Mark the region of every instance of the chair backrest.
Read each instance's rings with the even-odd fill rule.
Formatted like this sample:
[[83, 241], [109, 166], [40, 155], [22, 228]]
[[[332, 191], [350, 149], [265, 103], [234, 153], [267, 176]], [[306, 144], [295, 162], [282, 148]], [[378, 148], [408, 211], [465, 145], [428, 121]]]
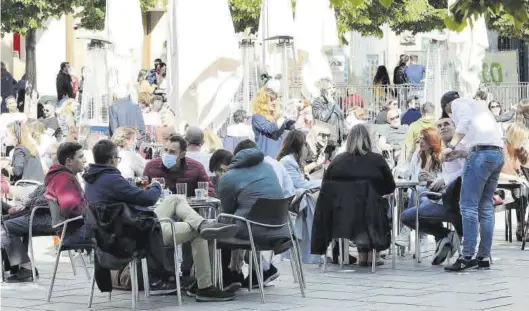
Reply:
[[14, 191], [13, 192], [16, 200], [21, 201], [23, 201], [28, 198], [28, 197], [38, 186], [42, 185], [42, 183], [37, 181], [31, 180], [18, 180], [14, 185], [16, 190]]
[[52, 226], [54, 226], [66, 220], [67, 220], [62, 214], [60, 210], [60, 206], [56, 202], [49, 200], [48, 201], [48, 205], [50, 210], [50, 214], [52, 219]]
[[292, 213], [297, 214], [299, 213], [301, 203], [303, 199], [308, 192], [305, 190], [303, 191], [297, 191], [296, 194], [292, 200], [289, 207], [289, 211]]
[[258, 199], [249, 212], [246, 217], [246, 219], [252, 222], [258, 223], [265, 226], [281, 226], [286, 224], [289, 220], [289, 216], [288, 212], [289, 208], [294, 196], [282, 199], [270, 199], [262, 198]]
[[248, 139], [248, 137], [236, 137], [228, 136], [222, 139], [224, 149], [229, 150], [227, 151], [233, 152], [235, 148], [236, 145], [241, 141]]

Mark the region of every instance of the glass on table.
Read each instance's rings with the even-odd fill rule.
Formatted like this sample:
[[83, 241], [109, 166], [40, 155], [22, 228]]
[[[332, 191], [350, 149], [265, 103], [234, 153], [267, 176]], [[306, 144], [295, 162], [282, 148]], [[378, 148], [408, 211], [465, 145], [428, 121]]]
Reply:
[[203, 198], [207, 198], [208, 197], [209, 183], [210, 182], [198, 182], [197, 189], [200, 189], [204, 191], [200, 191], [198, 192], [202, 193]]
[[165, 180], [165, 178], [161, 177], [157, 178], [152, 178], [152, 182], [158, 182], [163, 190], [164, 188], [165, 190], [166, 185]]
[[177, 195], [187, 197], [187, 183], [177, 183], [175, 186], [175, 193], [173, 194]]

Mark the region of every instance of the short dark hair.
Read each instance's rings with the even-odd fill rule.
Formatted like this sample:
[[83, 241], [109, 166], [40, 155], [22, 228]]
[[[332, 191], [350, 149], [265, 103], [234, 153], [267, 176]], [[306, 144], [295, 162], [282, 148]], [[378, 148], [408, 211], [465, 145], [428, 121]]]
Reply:
[[57, 150], [57, 157], [59, 164], [64, 165], [65, 165], [67, 159], [73, 159], [77, 151], [83, 149], [82, 145], [76, 142], [65, 142], [61, 144], [60, 144]]
[[108, 164], [112, 159], [118, 155], [118, 149], [117, 145], [110, 140], [106, 139], [105, 140], [101, 140], [94, 145], [92, 149], [95, 164]]
[[475, 98], [479, 99], [477, 100], [481, 100], [486, 101], [488, 98], [488, 92], [482, 90], [478, 90], [476, 93]]
[[234, 123], [239, 124], [239, 123], [243, 123], [245, 122], [247, 118], [247, 114], [245, 110], [241, 109], [240, 109], [234, 112], [233, 119]]
[[162, 60], [160, 58], [156, 58], [154, 61], [154, 63], [162, 63]]
[[234, 150], [233, 154], [235, 155], [242, 150], [256, 148], [258, 148], [257, 144], [253, 141], [249, 139], [246, 139], [239, 142], [234, 149]]
[[210, 172], [214, 172], [219, 169], [221, 165], [229, 165], [231, 162], [233, 158], [233, 154], [228, 150], [222, 149], [217, 149], [211, 156], [209, 163], [209, 170]]
[[180, 152], [188, 150], [187, 149], [187, 142], [183, 136], [176, 134], [171, 134], [167, 139], [168, 142], [175, 143], [179, 143], [180, 147]]
[[60, 65], [60, 69], [63, 70], [64, 70], [64, 69], [68, 64], [69, 66], [69, 62], [62, 62]]
[[416, 62], [417, 62], [419, 58], [417, 55], [412, 55], [414, 54], [410, 55], [410, 60]]

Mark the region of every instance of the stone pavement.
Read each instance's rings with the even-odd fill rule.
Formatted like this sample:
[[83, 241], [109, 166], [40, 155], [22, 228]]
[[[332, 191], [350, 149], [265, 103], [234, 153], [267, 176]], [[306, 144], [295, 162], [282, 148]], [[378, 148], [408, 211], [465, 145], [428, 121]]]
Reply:
[[[326, 310], [387, 310], [391, 311], [432, 310], [528, 310], [529, 298], [529, 250], [521, 251], [519, 242], [509, 243], [504, 242], [503, 216], [497, 213], [497, 223], [493, 251], [494, 266], [488, 271], [475, 270], [463, 273], [445, 273], [441, 267], [432, 267], [427, 259], [417, 266], [411, 258], [398, 259], [397, 269], [392, 270], [390, 260], [373, 274], [366, 268], [351, 266], [343, 270], [336, 266], [330, 266], [324, 275], [316, 265], [304, 265], [307, 282], [306, 298], [301, 297], [298, 285], [293, 282], [290, 264], [276, 257], [275, 262], [282, 275], [270, 286], [265, 289], [266, 304], [261, 304], [258, 291], [239, 290], [236, 301], [219, 303], [197, 303], [191, 298], [184, 296], [183, 306], [178, 308], [175, 296], [150, 297], [146, 302], [141, 291], [138, 310], [180, 310], [184, 311], [265, 310], [315, 311]], [[1, 284], [1, 311], [28, 310], [87, 310], [89, 280], [77, 258], [77, 276], [73, 275], [68, 257], [62, 257], [51, 303], [46, 303], [46, 295], [53, 263], [53, 252], [51, 248], [51, 238], [35, 238], [37, 264], [41, 276], [37, 284]], [[110, 303], [107, 294], [101, 294], [96, 288], [92, 310], [110, 310], [123, 311], [131, 309], [130, 292], [114, 291]]]

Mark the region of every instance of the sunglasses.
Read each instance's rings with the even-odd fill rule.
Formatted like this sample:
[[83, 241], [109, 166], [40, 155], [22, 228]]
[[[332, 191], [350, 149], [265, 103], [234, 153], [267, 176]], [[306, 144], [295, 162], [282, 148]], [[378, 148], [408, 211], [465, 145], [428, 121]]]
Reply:
[[500, 108], [500, 106], [498, 105], [493, 105], [489, 107], [492, 109], [496, 108]]
[[394, 121], [398, 119], [400, 119], [400, 115], [396, 115], [398, 116], [395, 116], [391, 118], [389, 118], [389, 121]]
[[321, 136], [323, 138], [328, 138], [332, 135], [328, 134], [321, 133], [317, 135]]

